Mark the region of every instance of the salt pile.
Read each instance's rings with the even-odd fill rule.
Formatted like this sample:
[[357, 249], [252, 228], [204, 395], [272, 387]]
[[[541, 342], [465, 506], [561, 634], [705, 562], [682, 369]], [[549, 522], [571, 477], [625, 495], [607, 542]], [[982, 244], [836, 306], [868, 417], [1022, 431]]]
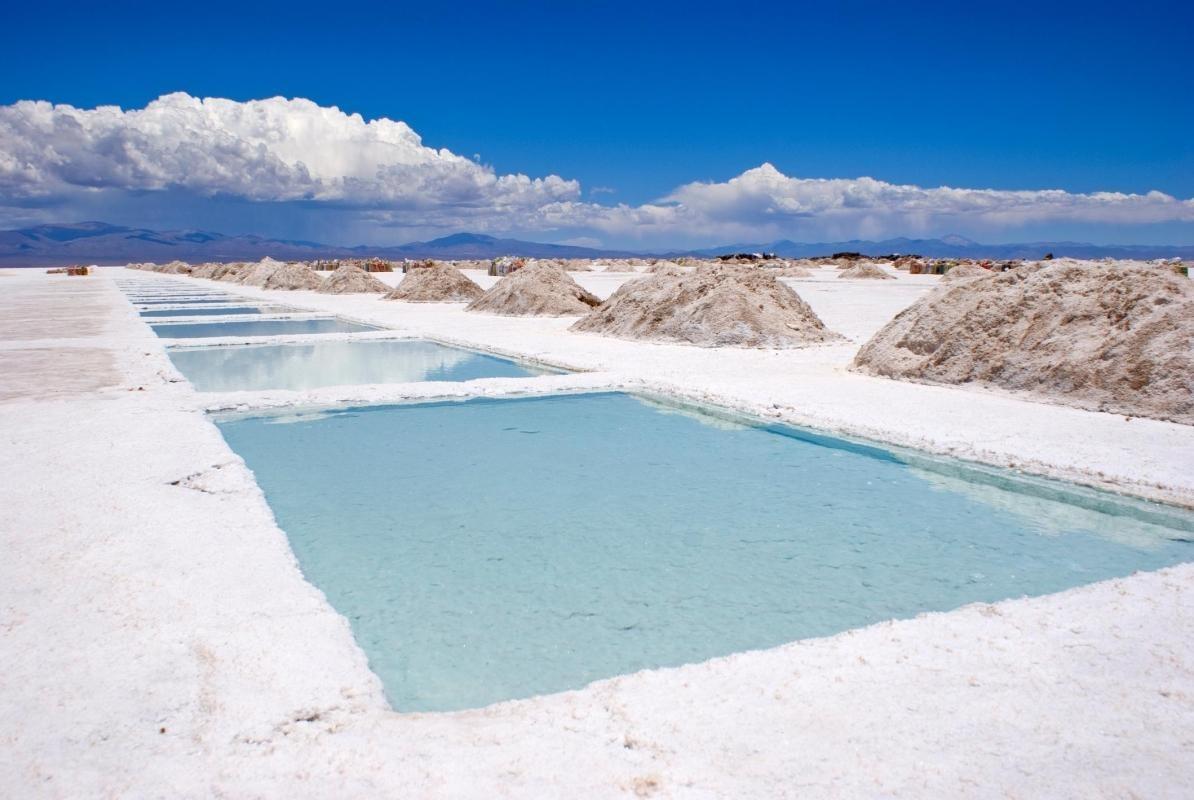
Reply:
[[301, 263], [287, 263], [280, 266], [274, 270], [266, 277], [261, 285], [262, 289], [283, 290], [318, 290], [324, 281], [311, 267]]
[[587, 313], [592, 308], [601, 304], [599, 299], [581, 287], [560, 267], [546, 264], [535, 264], [520, 269], [497, 282], [490, 290], [467, 306], [466, 310], [516, 316], [563, 316]]
[[239, 277], [248, 268], [248, 264], [241, 262], [236, 262], [217, 265], [209, 277], [213, 280], [228, 282], [232, 282], [237, 281]]
[[794, 265], [776, 269], [774, 273], [777, 277], [800, 278], [811, 277], [811, 271], [799, 265]]
[[690, 273], [652, 275], [623, 285], [600, 307], [572, 326], [571, 330], [599, 333], [620, 338], [688, 343], [707, 347], [730, 346], [769, 348], [790, 348], [840, 340], [841, 336], [829, 330], [796, 292], [778, 281], [774, 275], [758, 268], [726, 265], [700, 268]]
[[857, 354], [853, 367], [870, 374], [921, 382], [955, 384], [971, 382], [1036, 394], [1044, 399], [1088, 408], [1194, 424], [1194, 288], [1187, 278], [1150, 266], [1052, 262], [1025, 266], [980, 280], [965, 280], [940, 288], [909, 307], [875, 335]]
[[191, 277], [198, 278], [210, 278], [221, 265], [216, 263], [208, 262], [193, 267], [190, 273]]
[[863, 263], [859, 262], [841, 271], [838, 276], [839, 279], [893, 279], [893, 276], [890, 275], [880, 267], [872, 263]]
[[265, 257], [259, 262], [247, 265], [235, 278], [235, 282], [244, 285], [263, 287], [267, 279], [276, 271], [285, 265], [269, 257]]
[[621, 273], [625, 272], [634, 273], [640, 271], [649, 265], [641, 259], [614, 259], [608, 261], [603, 271], [608, 272], [617, 272]]
[[481, 297], [485, 292], [459, 270], [446, 263], [439, 263], [432, 266], [409, 271], [398, 286], [383, 297], [387, 300], [401, 300], [409, 302], [469, 302]]
[[963, 264], [958, 266], [950, 268], [941, 278], [942, 282], [948, 283], [971, 278], [989, 276], [996, 273], [974, 264]]
[[316, 291], [320, 293], [331, 294], [358, 293], [387, 293], [391, 288], [361, 267], [354, 264], [342, 264], [323, 280]]

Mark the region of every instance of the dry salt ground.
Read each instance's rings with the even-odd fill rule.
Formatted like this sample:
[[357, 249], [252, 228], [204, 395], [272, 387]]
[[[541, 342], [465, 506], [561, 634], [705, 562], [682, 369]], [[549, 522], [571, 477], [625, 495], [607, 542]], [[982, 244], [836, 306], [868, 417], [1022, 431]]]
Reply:
[[[675, 797], [1185, 797], [1194, 775], [1194, 566], [1185, 565], [1032, 599], [969, 607], [674, 669], [649, 671], [599, 682], [584, 689], [454, 714], [399, 714], [390, 710], [345, 622], [304, 578], [253, 479], [202, 413], [204, 407], [374, 401], [446, 392], [437, 386], [398, 385], [200, 397], [173, 371], [162, 345], [111, 282], [122, 270], [84, 279], [2, 270], [5, 301], [0, 311], [0, 632], [0, 796]], [[935, 276], [901, 276], [891, 281], [838, 281], [836, 269], [791, 283], [824, 322], [851, 341], [788, 351], [715, 350], [567, 333], [574, 318], [516, 318], [464, 313], [462, 304], [410, 304], [359, 296], [271, 290], [182, 278], [178, 282], [385, 325], [394, 330], [342, 337], [426, 336], [589, 371], [547, 378], [550, 388], [650, 387], [796, 422], [1056, 476], [1194, 506], [1194, 427], [1038, 403], [992, 391], [901, 383], [846, 371], [860, 344], [935, 284]], [[487, 379], [454, 391], [513, 394], [542, 379]], [[577, 282], [604, 298], [629, 276], [582, 272]], [[469, 273], [484, 288], [494, 279]]]

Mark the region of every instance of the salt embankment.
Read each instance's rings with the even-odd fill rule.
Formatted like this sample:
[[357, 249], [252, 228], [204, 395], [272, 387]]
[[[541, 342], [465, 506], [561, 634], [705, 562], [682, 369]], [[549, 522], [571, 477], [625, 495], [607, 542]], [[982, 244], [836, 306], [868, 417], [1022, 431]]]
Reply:
[[717, 266], [702, 268], [690, 273], [661, 272], [624, 284], [606, 302], [572, 326], [571, 330], [598, 333], [619, 338], [684, 343], [708, 347], [730, 346], [764, 348], [790, 348], [840, 340], [840, 335], [828, 330], [808, 305], [794, 290], [778, 281], [774, 275], [754, 267]]
[[911, 381], [948, 384], [973, 383], [1032, 393], [1046, 400], [1092, 409], [1194, 424], [1194, 290], [1188, 278], [1154, 266], [1048, 262], [1022, 267], [983, 279], [958, 281], [920, 299], [880, 330], [858, 353], [853, 366], [860, 372]]
[[322, 281], [316, 291], [325, 294], [378, 293], [386, 293], [390, 292], [390, 287], [359, 266], [352, 264], [342, 264]]
[[545, 264], [535, 264], [520, 269], [501, 279], [485, 294], [468, 305], [465, 310], [512, 316], [563, 316], [584, 314], [602, 303], [597, 297], [580, 286], [561, 267]]
[[397, 287], [387, 293], [383, 299], [423, 303], [456, 302], [470, 302], [479, 298], [484, 294], [484, 290], [455, 267], [445, 263], [436, 263], [431, 266], [409, 270]]

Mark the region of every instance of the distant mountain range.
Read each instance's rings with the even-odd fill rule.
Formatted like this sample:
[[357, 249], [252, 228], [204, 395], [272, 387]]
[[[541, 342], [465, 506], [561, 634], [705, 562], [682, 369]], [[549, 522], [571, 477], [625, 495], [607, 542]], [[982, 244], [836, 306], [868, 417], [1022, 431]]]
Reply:
[[1099, 245], [1077, 242], [1038, 242], [1007, 244], [982, 244], [960, 236], [946, 236], [938, 239], [921, 239], [897, 238], [877, 241], [865, 240], [813, 243], [804, 243], [782, 240], [769, 243], [736, 244], [698, 250], [701, 255], [715, 255], [727, 252], [768, 252], [791, 258], [827, 255], [837, 252], [858, 252], [870, 255], [901, 254], [915, 254], [933, 258], [952, 257], [1003, 259], [1039, 259], [1048, 253], [1079, 258], [1123, 258], [1146, 259], [1179, 257], [1185, 259], [1194, 258], [1194, 246], [1140, 245]]
[[854, 240], [839, 242], [801, 243], [784, 240], [768, 243], [734, 244], [692, 251], [647, 252], [611, 250], [498, 238], [480, 234], [460, 233], [428, 241], [388, 247], [365, 246], [345, 247], [306, 241], [273, 239], [252, 235], [229, 236], [206, 231], [158, 231], [125, 227], [99, 222], [85, 222], [0, 231], [0, 266], [43, 267], [77, 263], [110, 265], [138, 262], [259, 260], [267, 256], [282, 260], [377, 257], [394, 260], [406, 258], [479, 259], [508, 255], [542, 258], [603, 258], [656, 255], [716, 255], [729, 252], [773, 252], [786, 257], [805, 257], [852, 251], [868, 254], [913, 253], [929, 257], [1038, 258], [1051, 251], [1055, 256], [1138, 258], [1180, 257], [1194, 260], [1194, 246], [1098, 245], [1074, 242], [1044, 242], [986, 245], [956, 236], [933, 239]]
[[206, 231], [157, 231], [124, 227], [100, 222], [87, 222], [78, 224], [45, 225], [18, 230], [0, 231], [0, 266], [54, 266], [77, 263], [116, 265], [134, 262], [205, 261], [255, 261], [267, 256], [282, 260], [377, 257], [390, 260], [425, 258], [454, 259], [492, 258], [501, 255], [516, 255], [540, 258], [589, 258], [626, 256], [634, 253], [498, 238], [478, 234], [460, 233], [429, 241], [388, 247], [366, 246], [343, 247], [307, 241], [273, 239], [252, 235], [229, 236]]

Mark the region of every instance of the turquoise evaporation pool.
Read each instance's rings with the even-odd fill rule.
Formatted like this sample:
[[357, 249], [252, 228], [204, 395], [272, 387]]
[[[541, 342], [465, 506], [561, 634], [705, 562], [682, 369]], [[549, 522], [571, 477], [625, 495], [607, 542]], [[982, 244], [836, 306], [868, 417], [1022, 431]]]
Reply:
[[[146, 309], [139, 312], [140, 317], [155, 318], [232, 315], [257, 315], [262, 313], [262, 307], [256, 306], [231, 306], [215, 307], [206, 306], [197, 308]], [[281, 313], [290, 309], [276, 309]]]
[[318, 318], [314, 319], [284, 319], [158, 324], [149, 325], [162, 338], [180, 339], [189, 338], [243, 337], [362, 332], [380, 330], [375, 327], [335, 318]]
[[199, 299], [187, 297], [181, 298], [141, 299], [129, 299], [135, 305], [153, 306], [160, 305], [189, 305], [224, 304], [240, 302], [240, 299], [232, 296], [213, 296]]
[[301, 390], [340, 385], [434, 381], [462, 381], [491, 377], [531, 377], [556, 371], [528, 367], [511, 360], [423, 340], [383, 340], [379, 341], [328, 341], [315, 343], [169, 349], [168, 355], [178, 370], [200, 391], [231, 391], [280, 389]]
[[1069, 486], [860, 444], [783, 426], [759, 426], [623, 394], [578, 395], [373, 407], [286, 417], [216, 418], [226, 440], [253, 470], [306, 575], [347, 619], [395, 708], [404, 712], [459, 709], [566, 689], [641, 669], [684, 664], [972, 603], [1048, 593], [1191, 559], [1194, 514]]

